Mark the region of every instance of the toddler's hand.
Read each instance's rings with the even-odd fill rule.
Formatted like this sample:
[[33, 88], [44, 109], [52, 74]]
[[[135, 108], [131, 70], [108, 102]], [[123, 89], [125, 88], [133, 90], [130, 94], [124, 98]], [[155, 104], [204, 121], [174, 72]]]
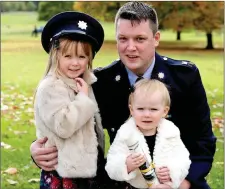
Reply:
[[132, 153], [134, 154], [130, 154], [127, 158], [126, 161], [127, 169], [128, 173], [129, 173], [137, 168], [139, 168], [146, 160], [145, 156], [139, 153]]
[[77, 82], [77, 87], [79, 92], [82, 92], [88, 96], [88, 84], [81, 78], [77, 78], [73, 79]]
[[171, 180], [169, 170], [166, 166], [161, 166], [163, 167], [156, 168], [156, 174], [160, 182], [160, 183], [164, 183], [172, 181]]

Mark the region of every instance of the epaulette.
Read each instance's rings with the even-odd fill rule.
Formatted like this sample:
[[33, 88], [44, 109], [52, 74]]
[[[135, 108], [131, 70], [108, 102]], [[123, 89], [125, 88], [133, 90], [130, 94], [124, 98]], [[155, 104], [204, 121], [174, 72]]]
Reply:
[[102, 67], [97, 67], [96, 69], [95, 67], [93, 71], [96, 72], [100, 71], [104, 68]]
[[114, 61], [110, 64], [104, 67], [103, 66], [103, 70], [107, 69], [115, 65], [120, 59], [118, 59]]
[[94, 73], [99, 71], [106, 70], [109, 68], [110, 68], [116, 64], [120, 59], [118, 59], [114, 61], [110, 64], [104, 67], [98, 67], [94, 69]]
[[167, 64], [174, 66], [182, 66], [190, 68], [195, 68], [196, 67], [195, 64], [190, 61], [186, 60], [177, 60], [169, 58], [164, 56], [164, 57], [161, 58], [165, 61], [166, 61]]

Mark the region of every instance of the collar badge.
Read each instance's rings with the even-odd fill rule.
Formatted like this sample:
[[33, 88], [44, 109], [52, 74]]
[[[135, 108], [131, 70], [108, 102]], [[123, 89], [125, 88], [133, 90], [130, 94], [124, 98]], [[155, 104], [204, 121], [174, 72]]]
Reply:
[[121, 77], [122, 76], [118, 75], [115, 77], [115, 79], [117, 82], [120, 81]]
[[83, 21], [79, 21], [78, 23], [78, 27], [82, 29], [86, 30], [87, 26], [87, 23]]
[[182, 64], [188, 64], [188, 62], [186, 61], [182, 61]]
[[158, 78], [163, 79], [165, 75], [164, 74], [163, 72], [159, 72], [158, 74]]

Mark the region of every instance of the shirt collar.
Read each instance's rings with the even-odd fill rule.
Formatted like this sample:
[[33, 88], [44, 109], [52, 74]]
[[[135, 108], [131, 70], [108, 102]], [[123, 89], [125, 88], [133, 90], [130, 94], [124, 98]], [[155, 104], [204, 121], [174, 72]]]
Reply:
[[[135, 82], [138, 77], [136, 74], [135, 74], [125, 66], [126, 70], [128, 74], [128, 78], [131, 86], [135, 84]], [[153, 69], [155, 64], [155, 56], [154, 58], [151, 65], [149, 67], [143, 75], [142, 77], [148, 79], [150, 79], [152, 74]]]

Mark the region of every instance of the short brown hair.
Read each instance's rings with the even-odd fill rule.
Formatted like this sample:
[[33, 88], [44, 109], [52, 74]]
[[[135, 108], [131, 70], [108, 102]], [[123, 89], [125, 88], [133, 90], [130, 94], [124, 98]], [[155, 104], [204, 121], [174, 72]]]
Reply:
[[130, 20], [133, 26], [134, 21], [135, 22], [139, 23], [143, 20], [149, 20], [150, 24], [150, 28], [152, 29], [154, 35], [158, 30], [158, 19], [156, 10], [151, 6], [145, 3], [135, 1], [133, 2], [129, 2], [124, 4], [118, 11], [115, 18], [115, 24], [117, 27], [117, 23], [120, 18]]

